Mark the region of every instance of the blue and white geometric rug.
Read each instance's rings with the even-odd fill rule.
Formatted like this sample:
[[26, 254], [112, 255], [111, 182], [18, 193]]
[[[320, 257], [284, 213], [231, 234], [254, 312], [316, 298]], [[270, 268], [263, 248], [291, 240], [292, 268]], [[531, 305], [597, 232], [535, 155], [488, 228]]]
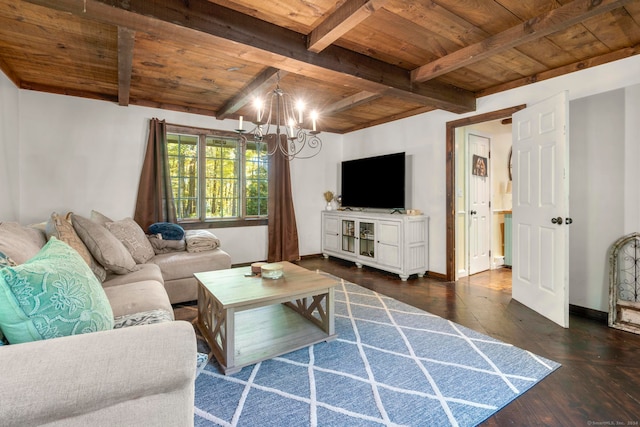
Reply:
[[559, 364], [354, 284], [343, 282], [335, 288], [335, 324], [338, 338], [330, 342], [324, 342], [247, 367], [231, 376], [220, 375], [215, 358], [199, 368], [195, 386], [195, 426], [252, 426], [473, 426], [482, 422], [558, 368]]

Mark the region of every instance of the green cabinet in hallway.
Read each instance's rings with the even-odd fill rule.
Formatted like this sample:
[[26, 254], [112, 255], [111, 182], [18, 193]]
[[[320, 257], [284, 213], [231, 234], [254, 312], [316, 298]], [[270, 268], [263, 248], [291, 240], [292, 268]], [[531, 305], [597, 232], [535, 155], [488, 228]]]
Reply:
[[504, 217], [504, 235], [505, 239], [504, 246], [504, 260], [505, 266], [512, 266], [512, 213], [507, 213]]

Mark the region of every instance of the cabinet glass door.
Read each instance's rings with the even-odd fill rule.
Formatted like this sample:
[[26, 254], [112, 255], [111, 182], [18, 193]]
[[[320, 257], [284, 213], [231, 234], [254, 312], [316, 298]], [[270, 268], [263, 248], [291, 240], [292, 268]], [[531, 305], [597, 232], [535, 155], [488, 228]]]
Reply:
[[359, 255], [364, 257], [375, 258], [375, 240], [374, 223], [370, 222], [359, 222]]
[[355, 231], [355, 221], [351, 220], [342, 220], [342, 250], [351, 253], [355, 253], [355, 242], [356, 238]]

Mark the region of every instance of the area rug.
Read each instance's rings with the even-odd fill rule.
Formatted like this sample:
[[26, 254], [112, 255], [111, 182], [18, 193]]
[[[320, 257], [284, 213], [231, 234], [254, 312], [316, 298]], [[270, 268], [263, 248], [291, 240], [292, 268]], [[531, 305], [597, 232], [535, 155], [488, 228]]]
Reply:
[[357, 285], [336, 279], [335, 323], [338, 339], [321, 343], [250, 366], [233, 375], [227, 376], [220, 374], [215, 358], [199, 367], [195, 395], [195, 426], [250, 426], [473, 426], [485, 420], [559, 367], [557, 363]]

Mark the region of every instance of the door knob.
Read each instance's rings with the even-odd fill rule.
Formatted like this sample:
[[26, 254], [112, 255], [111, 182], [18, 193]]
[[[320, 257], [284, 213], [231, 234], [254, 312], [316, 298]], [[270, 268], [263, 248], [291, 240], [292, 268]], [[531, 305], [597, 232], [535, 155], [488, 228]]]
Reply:
[[572, 224], [573, 221], [572, 218], [569, 217], [565, 219], [565, 224], [569, 225]]
[[551, 221], [554, 224], [562, 225], [563, 221], [562, 217], [558, 217], [556, 218], [552, 218]]
[[470, 214], [473, 215], [477, 214], [477, 211], [473, 210], [472, 211], [471, 209]]

